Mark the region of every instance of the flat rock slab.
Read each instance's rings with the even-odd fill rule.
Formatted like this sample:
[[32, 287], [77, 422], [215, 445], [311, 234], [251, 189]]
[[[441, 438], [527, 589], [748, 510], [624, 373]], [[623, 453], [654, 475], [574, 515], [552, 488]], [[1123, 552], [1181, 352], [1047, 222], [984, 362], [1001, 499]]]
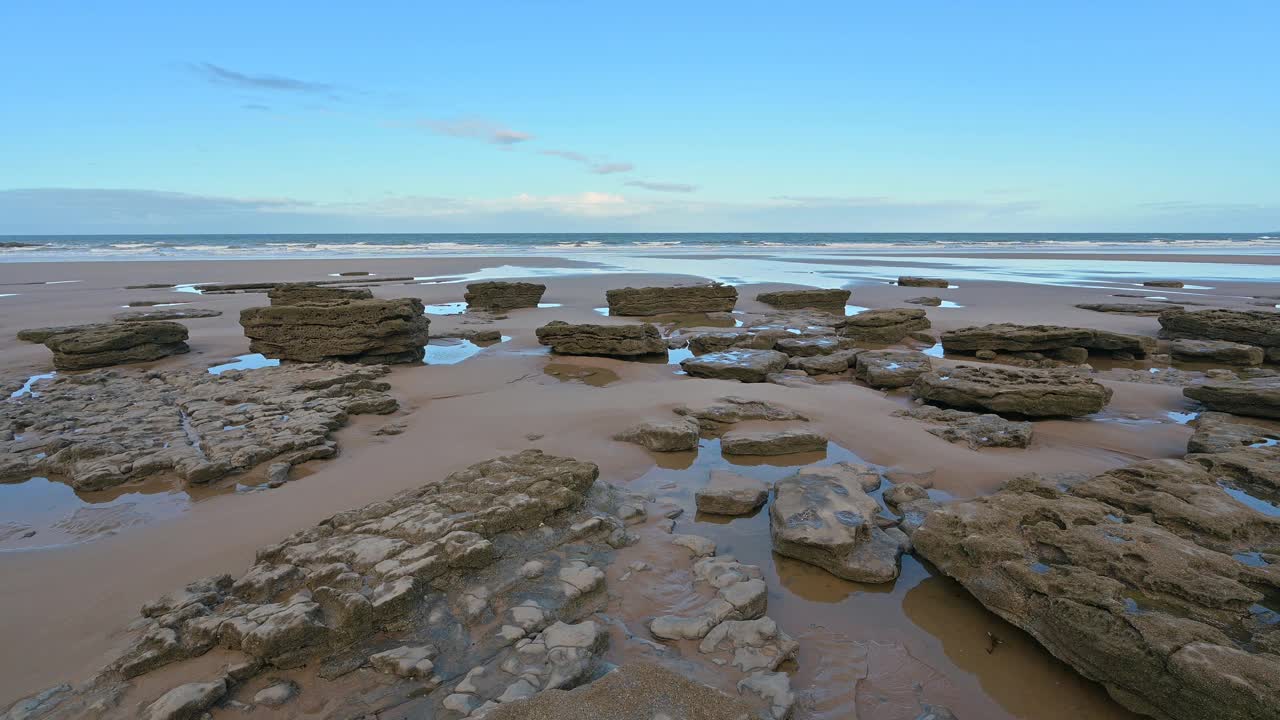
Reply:
[[912, 333], [928, 329], [932, 326], [924, 310], [917, 308], [890, 308], [869, 310], [844, 319], [843, 324], [839, 331], [839, 335], [858, 341], [887, 344], [899, 342]]
[[907, 410], [895, 411], [894, 415], [910, 417], [930, 424], [929, 433], [953, 443], [963, 443], [974, 450], [984, 447], [1002, 447], [1025, 448], [1030, 444], [1033, 433], [1033, 423], [1025, 421], [1011, 421], [994, 414], [982, 414], [960, 410], [939, 408], [925, 405]]
[[783, 337], [774, 343], [773, 349], [794, 357], [808, 357], [831, 354], [841, 349], [841, 344], [839, 339], [835, 337]]
[[1130, 335], [1101, 330], [1050, 325], [1023, 325], [1008, 323], [999, 323], [965, 328], [942, 333], [941, 340], [946, 352], [973, 353], [979, 351], [1034, 352], [1069, 351], [1074, 348], [1084, 348], [1091, 351], [1120, 352], [1129, 353], [1136, 357], [1142, 357], [1156, 350], [1156, 341], [1153, 337]]
[[613, 440], [635, 443], [655, 452], [671, 452], [697, 449], [699, 440], [699, 424], [691, 418], [680, 418], [673, 420], [642, 422], [614, 435]]
[[918, 351], [880, 350], [869, 350], [857, 354], [855, 362], [855, 377], [875, 388], [894, 388], [910, 386], [919, 376], [932, 370], [930, 357]]
[[722, 515], [743, 515], [750, 514], [764, 504], [768, 497], [769, 488], [763, 481], [722, 470], [713, 470], [707, 485], [695, 493], [697, 511]]
[[1280, 447], [1280, 430], [1270, 429], [1247, 423], [1242, 423], [1233, 415], [1220, 412], [1203, 412], [1189, 423], [1195, 430], [1187, 445], [1187, 453], [1219, 453], [1252, 447]]
[[144, 321], [140, 322], [92, 324], [88, 325], [31, 329], [18, 332], [19, 339], [42, 343], [53, 352], [53, 364], [57, 370], [83, 370], [130, 363], [153, 361], [172, 355], [188, 352], [188, 329], [180, 323], [164, 321]]
[[1265, 351], [1261, 348], [1240, 343], [1216, 340], [1175, 339], [1170, 345], [1170, 354], [1174, 359], [1197, 362], [1219, 363], [1228, 365], [1255, 366], [1262, 364], [1265, 358]]
[[205, 308], [161, 308], [150, 310], [131, 311], [116, 314], [112, 318], [117, 322], [138, 322], [172, 320], [208, 318], [222, 316], [222, 311]]
[[897, 281], [897, 285], [905, 287], [928, 287], [945, 288], [949, 287], [949, 283], [946, 279], [938, 278], [911, 276], [900, 276]]
[[1163, 303], [1082, 303], [1074, 306], [1078, 308], [1097, 312], [1108, 313], [1142, 315], [1158, 315], [1162, 312], [1173, 309], [1183, 309], [1179, 306]]
[[905, 547], [899, 540], [878, 527], [876, 518], [880, 510], [878, 503], [864, 491], [861, 477], [875, 472], [871, 467], [846, 466], [843, 472], [833, 472], [825, 467], [822, 473], [809, 472], [807, 467], [775, 484], [775, 496], [770, 509], [770, 528], [775, 552], [820, 567], [838, 577], [857, 582], [889, 582], [898, 576], [898, 560]]
[[688, 374], [695, 377], [736, 380], [750, 383], [765, 382], [769, 374], [777, 372], [785, 368], [789, 357], [783, 353], [771, 350], [736, 349], [696, 356], [681, 361], [681, 368]]
[[1152, 460], [1121, 468], [1067, 486], [1035, 476], [1017, 478], [996, 494], [935, 509], [911, 537], [917, 553], [962, 585], [988, 609], [1026, 631], [1056, 656], [1086, 677], [1105, 686], [1114, 699], [1141, 714], [1169, 720], [1274, 717], [1280, 702], [1280, 630], [1269, 594], [1277, 587], [1276, 567], [1254, 559], [1280, 536], [1280, 519], [1236, 501], [1222, 486], [1218, 474], [1179, 460]]
[[1160, 314], [1158, 321], [1166, 335], [1172, 337], [1211, 340], [1220, 340], [1245, 344], [1264, 348], [1269, 362], [1280, 362], [1280, 312], [1270, 311], [1241, 311], [1221, 309], [1210, 309], [1196, 311], [1168, 310]]
[[610, 315], [623, 316], [647, 316], [669, 314], [725, 312], [733, 310], [738, 296], [737, 289], [732, 286], [714, 283], [703, 285], [611, 289], [605, 292]]
[[468, 284], [463, 298], [470, 308], [486, 310], [499, 310], [534, 307], [539, 304], [546, 289], [545, 284], [522, 282], [491, 281]]
[[1265, 418], [1280, 418], [1280, 376], [1216, 381], [1208, 381], [1202, 385], [1184, 388], [1183, 393], [1186, 397], [1202, 402], [1210, 409], [1233, 414]]
[[809, 376], [841, 373], [848, 370], [862, 350], [851, 349], [837, 351], [831, 354], [791, 358], [787, 367], [800, 370]]
[[852, 293], [848, 290], [840, 289], [806, 289], [802, 290], [778, 291], [761, 293], [756, 296], [757, 301], [782, 309], [798, 309], [802, 308], [825, 309], [839, 309], [843, 314], [843, 308]]
[[625, 325], [573, 324], [560, 321], [554, 321], [535, 330], [539, 344], [551, 347], [553, 352], [568, 355], [593, 355], [623, 357], [633, 357], [667, 353], [667, 345], [658, 328], [653, 324]]
[[1172, 288], [1184, 288], [1184, 281], [1168, 280], [1149, 280], [1142, 283], [1145, 287]]
[[705, 429], [716, 430], [727, 424], [731, 424], [746, 420], [758, 420], [779, 421], [796, 420], [807, 421], [807, 417], [792, 409], [764, 401], [735, 396], [727, 396], [718, 399], [710, 404], [698, 406], [681, 406], [674, 410], [675, 414], [693, 418]]
[[790, 429], [777, 431], [731, 431], [721, 437], [721, 453], [732, 455], [761, 455], [768, 456], [802, 452], [824, 451], [828, 442], [826, 437], [813, 431], [802, 429]]
[[940, 306], [942, 302], [941, 298], [933, 296], [920, 296], [905, 300], [906, 303], [928, 306]]
[[937, 370], [923, 374], [912, 385], [912, 396], [931, 402], [959, 409], [991, 411], [1000, 414], [1015, 414], [1033, 417], [1077, 417], [1099, 412], [1110, 400], [1114, 391], [1100, 383], [1071, 371], [960, 365], [953, 368]]
[[241, 311], [240, 322], [250, 340], [250, 351], [275, 358], [307, 362], [330, 360], [367, 363], [405, 363], [420, 362], [425, 354], [430, 321], [424, 314], [425, 307], [418, 298], [373, 299], [368, 290], [351, 290], [303, 285], [279, 285], [268, 291], [271, 306], [248, 308]]

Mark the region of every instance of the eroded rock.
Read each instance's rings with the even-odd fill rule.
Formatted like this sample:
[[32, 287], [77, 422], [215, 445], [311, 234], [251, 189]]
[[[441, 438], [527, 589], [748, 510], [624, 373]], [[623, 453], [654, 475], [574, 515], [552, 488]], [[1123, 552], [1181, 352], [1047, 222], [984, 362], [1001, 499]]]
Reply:
[[1113, 391], [1091, 379], [1070, 371], [960, 365], [953, 368], [937, 370], [922, 375], [912, 384], [912, 394], [917, 398], [959, 409], [975, 409], [1037, 417], [1079, 417], [1100, 411], [1111, 399]]
[[743, 382], [764, 382], [769, 374], [780, 371], [787, 366], [788, 356], [780, 352], [769, 350], [738, 349], [711, 353], [684, 359], [680, 364], [682, 369], [690, 376], [720, 379], [737, 380]]
[[1089, 352], [1126, 353], [1135, 357], [1144, 357], [1156, 350], [1156, 338], [1093, 329], [1048, 325], [1021, 325], [1009, 323], [998, 323], [944, 332], [940, 338], [946, 352], [973, 353], [980, 351], [1013, 352], [1067, 353], [1059, 359], [1071, 362], [1080, 362], [1088, 356], [1081, 357], [1075, 348], [1082, 348]]
[[625, 316], [648, 316], [666, 314], [725, 312], [733, 310], [737, 299], [737, 288], [712, 282], [712, 284], [664, 287], [624, 288], [607, 290], [606, 295], [610, 315]]
[[1187, 397], [1201, 402], [1210, 409], [1239, 415], [1268, 418], [1280, 418], [1280, 375], [1247, 379], [1207, 380], [1204, 384], [1184, 388], [1183, 394]]
[[752, 513], [764, 504], [768, 497], [769, 488], [763, 481], [722, 470], [713, 470], [707, 485], [695, 493], [696, 508], [701, 512], [723, 515], [746, 515]]
[[787, 429], [778, 431], [730, 431], [721, 436], [721, 452], [730, 455], [763, 455], [768, 456], [802, 452], [812, 452], [826, 450], [827, 437], [813, 431], [804, 429]]
[[789, 408], [766, 402], [735, 396], [720, 397], [713, 404], [691, 407], [685, 406], [677, 407], [674, 413], [696, 419], [702, 428], [708, 430], [716, 430], [725, 425], [747, 420], [759, 420], [778, 421], [799, 420], [804, 421], [808, 418]]
[[1195, 311], [1169, 310], [1161, 313], [1158, 320], [1165, 334], [1171, 337], [1235, 342], [1264, 348], [1269, 362], [1280, 362], [1280, 313], [1273, 311], [1242, 311], [1222, 309], [1210, 309]]
[[890, 344], [899, 342], [912, 333], [928, 329], [932, 326], [923, 309], [892, 308], [868, 310], [845, 319], [838, 333], [843, 337], [863, 342]]
[[796, 290], [767, 292], [758, 294], [755, 298], [761, 302], [782, 309], [798, 309], [802, 308], [825, 309], [836, 309], [843, 314], [843, 308], [852, 293], [848, 290], [840, 289], [804, 289]]
[[946, 288], [950, 285], [947, 280], [940, 278], [909, 276], [900, 276], [897, 281], [897, 285], [905, 287], [927, 287]]
[[932, 424], [926, 431], [951, 443], [964, 443], [971, 449], [976, 450], [983, 447], [1005, 447], [1026, 448], [1030, 443], [1033, 432], [1033, 424], [1025, 421], [1011, 421], [994, 414], [982, 414], [960, 410], [939, 408], [926, 405], [905, 410], [894, 411], [894, 415], [909, 417]]
[[554, 321], [537, 329], [536, 334], [540, 344], [550, 346], [554, 352], [567, 355], [596, 355], [622, 357], [632, 357], [667, 353], [667, 345], [656, 326], [650, 324], [626, 325], [571, 324], [561, 321]]
[[633, 426], [613, 436], [614, 440], [634, 443], [657, 452], [670, 452], [696, 449], [699, 441], [699, 426], [697, 422], [687, 417], [674, 420], [648, 421]]
[[930, 357], [918, 351], [882, 350], [868, 350], [856, 354], [855, 377], [875, 388], [893, 388], [910, 386], [919, 376], [932, 370]]
[[464, 296], [469, 308], [475, 308], [485, 310], [502, 310], [535, 307], [539, 304], [546, 289], [545, 284], [524, 282], [488, 281], [468, 284]]
[[152, 361], [189, 351], [187, 327], [179, 323], [163, 321], [140, 321], [26, 329], [16, 334], [19, 340], [44, 344], [53, 354], [53, 364], [57, 370], [84, 370], [123, 364]]
[[1265, 358], [1265, 352], [1262, 348], [1244, 344], [1217, 340], [1204, 340], [1176, 339], [1170, 345], [1170, 353], [1174, 359], [1196, 362], [1219, 363], [1228, 365], [1251, 366], [1261, 365]]
[[373, 299], [368, 290], [352, 290], [304, 285], [279, 285], [268, 291], [271, 306], [248, 308], [241, 311], [240, 322], [250, 340], [250, 351], [271, 357], [306, 362], [333, 360], [366, 363], [401, 363], [420, 362], [424, 356], [430, 321], [424, 313], [424, 306], [418, 298]]

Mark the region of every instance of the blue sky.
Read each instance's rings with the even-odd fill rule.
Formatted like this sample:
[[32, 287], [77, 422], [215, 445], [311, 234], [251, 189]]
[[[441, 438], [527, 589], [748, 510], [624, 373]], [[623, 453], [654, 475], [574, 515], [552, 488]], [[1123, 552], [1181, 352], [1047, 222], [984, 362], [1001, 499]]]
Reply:
[[1280, 228], [1280, 54], [1274, 49], [1280, 2], [874, 3], [374, 3], [87, 3], [11, 0], [0, 5], [0, 233], [696, 231], [1272, 231]]

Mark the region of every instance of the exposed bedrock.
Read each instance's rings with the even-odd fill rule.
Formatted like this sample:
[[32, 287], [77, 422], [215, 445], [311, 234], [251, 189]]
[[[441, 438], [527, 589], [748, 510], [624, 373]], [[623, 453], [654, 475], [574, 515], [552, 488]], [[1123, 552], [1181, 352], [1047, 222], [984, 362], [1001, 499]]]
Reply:
[[165, 321], [141, 321], [25, 329], [16, 334], [19, 340], [44, 344], [52, 353], [54, 367], [59, 370], [83, 370], [130, 363], [153, 361], [172, 355], [188, 352], [188, 329], [180, 323]]
[[648, 316], [666, 314], [725, 312], [733, 310], [738, 297], [737, 288], [712, 282], [711, 284], [663, 287], [625, 288], [607, 290], [606, 296], [610, 314], [622, 316]]
[[1226, 341], [1210, 340], [1175, 339], [1170, 345], [1170, 354], [1174, 359], [1186, 361], [1212, 363], [1241, 366], [1258, 366], [1265, 360], [1265, 351], [1259, 347]]
[[485, 310], [498, 310], [535, 307], [539, 304], [546, 289], [545, 284], [522, 282], [491, 281], [468, 284], [463, 298], [469, 307]]
[[994, 414], [982, 414], [962, 410], [946, 409], [925, 405], [905, 410], [894, 411], [894, 415], [909, 417], [928, 423], [927, 432], [953, 443], [964, 443], [971, 449], [976, 450], [985, 447], [1003, 447], [1026, 448], [1030, 443], [1033, 432], [1033, 423], [1025, 421], [1011, 421]]
[[553, 352], [568, 355], [596, 355], [622, 357], [631, 357], [667, 353], [667, 345], [657, 327], [651, 324], [629, 325], [572, 324], [561, 321], [553, 321], [535, 330], [539, 344], [551, 347]]
[[425, 316], [423, 303], [415, 298], [373, 299], [368, 290], [347, 290], [306, 285], [279, 285], [268, 291], [271, 306], [248, 308], [241, 311], [240, 322], [250, 340], [250, 351], [276, 358], [306, 362], [329, 360], [368, 363], [405, 363], [422, 361], [430, 320]]
[[716, 352], [685, 359], [680, 364], [682, 369], [691, 376], [708, 378], [737, 380], [743, 382], [764, 382], [769, 374], [777, 372], [785, 368], [789, 359], [786, 354], [772, 350], [735, 349], [722, 352]]
[[1183, 388], [1183, 394], [1187, 397], [1199, 401], [1212, 410], [1248, 416], [1267, 418], [1280, 418], [1280, 376], [1266, 376], [1245, 379], [1210, 380], [1200, 385]]
[[910, 386], [921, 375], [932, 370], [931, 359], [920, 351], [884, 350], [869, 350], [857, 353], [855, 363], [855, 376], [875, 388], [893, 388]]
[[897, 281], [898, 286], [911, 287], [927, 287], [946, 288], [950, 285], [946, 279], [929, 277], [907, 276], [900, 276]]
[[154, 308], [156, 309], [129, 311], [117, 314], [112, 317], [117, 322], [136, 322], [193, 319], [216, 317], [223, 315], [221, 311], [205, 308]]
[[802, 308], [825, 309], [838, 309], [843, 315], [843, 307], [852, 293], [848, 290], [840, 289], [804, 289], [800, 290], [777, 291], [761, 293], [756, 296], [757, 301], [782, 309], [798, 309]]
[[961, 365], [926, 373], [918, 377], [912, 385], [912, 395], [926, 401], [964, 410], [984, 410], [1000, 414], [1014, 414], [1035, 417], [1077, 417], [1099, 412], [1110, 400], [1114, 391], [1092, 379], [1068, 370], [1047, 370], [985, 366]]
[[888, 344], [899, 342], [909, 335], [930, 328], [931, 324], [926, 315], [926, 311], [918, 308], [892, 308], [868, 310], [844, 319], [839, 331], [839, 335], [857, 341]]
[[1269, 362], [1280, 363], [1280, 312], [1270, 311], [1242, 311], [1222, 309], [1210, 309], [1197, 311], [1169, 310], [1161, 313], [1158, 320], [1165, 334], [1171, 337], [1235, 342], [1264, 348]]
[[1097, 312], [1108, 313], [1140, 315], [1157, 315], [1170, 309], [1183, 309], [1179, 306], [1163, 303], [1082, 303], [1074, 306], [1078, 308]]
[[[979, 351], [1038, 352], [1049, 354], [1065, 351], [1070, 357], [1072, 348], [1083, 348], [1089, 352], [1127, 353], [1136, 357], [1143, 357], [1156, 351], [1156, 338], [1085, 328], [1079, 328], [1049, 325], [1021, 325], [1009, 323], [999, 323], [944, 332], [940, 338], [946, 352], [975, 353]], [[1079, 358], [1063, 357], [1072, 360]]]
[[[1070, 485], [1030, 476], [1017, 479], [994, 495], [934, 509], [911, 537], [917, 552], [965, 587], [989, 609], [1025, 631], [1083, 675], [1104, 685], [1116, 700], [1135, 711], [1166, 720], [1200, 720], [1204, 718], [1276, 719], [1280, 701], [1280, 594], [1280, 517], [1235, 499], [1256, 491], [1258, 486], [1190, 461], [1154, 460], [1118, 469]], [[1274, 484], [1280, 464], [1272, 463], [1269, 471]], [[1229, 453], [1264, 453], [1262, 447]]]

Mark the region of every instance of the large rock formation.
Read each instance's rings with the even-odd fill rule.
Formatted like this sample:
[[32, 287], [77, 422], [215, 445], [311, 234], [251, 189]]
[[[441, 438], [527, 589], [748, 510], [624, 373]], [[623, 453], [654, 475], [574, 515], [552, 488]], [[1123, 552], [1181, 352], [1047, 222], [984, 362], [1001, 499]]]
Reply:
[[1268, 311], [1243, 311], [1220, 309], [1189, 311], [1171, 309], [1161, 313], [1158, 320], [1165, 334], [1169, 337], [1229, 341], [1264, 348], [1270, 362], [1280, 363], [1280, 312]]
[[736, 287], [715, 283], [700, 285], [664, 287], [624, 288], [607, 290], [606, 295], [610, 315], [629, 316], [647, 316], [677, 313], [702, 313], [731, 311], [735, 306], [738, 294]]
[[838, 289], [806, 289], [802, 290], [777, 291], [761, 293], [756, 296], [757, 301], [782, 309], [798, 309], [802, 308], [827, 309], [843, 313], [844, 306], [851, 294], [850, 290]]
[[469, 308], [485, 310], [501, 310], [518, 308], [537, 307], [546, 289], [545, 284], [521, 282], [488, 281], [468, 284], [464, 296]]
[[164, 321], [142, 321], [25, 329], [16, 334], [19, 340], [44, 344], [53, 354], [53, 366], [59, 370], [78, 370], [99, 368], [122, 364], [151, 361], [172, 355], [188, 352], [188, 329], [180, 323]]
[[1184, 388], [1183, 393], [1186, 397], [1203, 402], [1209, 409], [1241, 415], [1268, 418], [1280, 418], [1280, 375], [1247, 379], [1210, 380], [1201, 385]]
[[950, 331], [942, 333], [941, 339], [945, 352], [974, 353], [979, 351], [1036, 352], [1048, 353], [1069, 351], [1073, 348], [1112, 353], [1127, 353], [1135, 357], [1142, 357], [1156, 350], [1156, 338], [1118, 333], [1102, 330], [1046, 325], [1021, 325], [1009, 323], [999, 323]]
[[878, 526], [879, 504], [867, 494], [880, 485], [879, 473], [872, 467], [843, 463], [833, 466], [808, 466], [775, 484], [775, 497], [769, 510], [774, 552], [818, 566], [839, 577], [857, 582], [889, 582], [898, 576], [898, 560], [907, 545], [906, 536], [896, 529], [884, 530]]
[[[1083, 675], [1104, 685], [1116, 700], [1139, 713], [1166, 720], [1201, 720], [1205, 718], [1276, 718], [1280, 704], [1280, 569], [1274, 550], [1280, 546], [1280, 518], [1273, 505], [1265, 514], [1233, 498], [1232, 494], [1255, 491], [1244, 479], [1177, 460], [1153, 460], [1108, 472], [1072, 485], [1030, 477], [1017, 479], [995, 495], [935, 509], [911, 537], [917, 552], [965, 587], [990, 610], [1024, 630]], [[1279, 464], [1272, 463], [1269, 471], [1274, 481]]]
[[828, 442], [826, 437], [814, 431], [802, 429], [787, 429], [775, 431], [766, 431], [734, 430], [723, 435], [721, 439], [721, 452], [728, 455], [753, 455], [768, 456], [802, 452], [825, 451]]
[[898, 342], [912, 333], [928, 329], [931, 325], [924, 310], [916, 308], [892, 308], [870, 310], [845, 318], [839, 332], [840, 336], [863, 342], [890, 344]]
[[1074, 417], [1087, 415], [1100, 411], [1111, 399], [1113, 391], [1091, 379], [1070, 371], [959, 365], [953, 368], [938, 370], [920, 375], [912, 386], [912, 395], [927, 401], [960, 409], [975, 409], [1037, 417]]
[[1265, 357], [1265, 351], [1259, 347], [1226, 341], [1206, 340], [1176, 339], [1170, 345], [1170, 353], [1173, 358], [1179, 360], [1197, 362], [1217, 363], [1229, 365], [1254, 366], [1262, 364]]
[[386, 392], [390, 386], [380, 380], [386, 368], [327, 363], [315, 365], [292, 365], [218, 374], [195, 370], [154, 373], [120, 370], [104, 370], [60, 377], [42, 385], [39, 400], [0, 402], [0, 439], [0, 482], [22, 480], [38, 475], [63, 478], [80, 491], [100, 490], [161, 473], [172, 473], [189, 483], [206, 483], [269, 461], [291, 465], [336, 454], [337, 444], [329, 438], [352, 414], [389, 413], [398, 405]]
[[554, 352], [567, 355], [593, 355], [630, 357], [667, 353], [667, 345], [656, 326], [650, 324], [630, 325], [571, 324], [561, 321], [553, 321], [535, 331], [539, 343], [551, 347]]
[[430, 320], [425, 316], [423, 303], [416, 298], [374, 299], [369, 291], [319, 287], [312, 285], [279, 285], [268, 291], [271, 306], [248, 308], [241, 311], [240, 320], [253, 352], [280, 359], [314, 362], [333, 359], [360, 363], [398, 363], [419, 362], [424, 358]]
[[789, 357], [783, 353], [772, 350], [762, 350], [740, 349], [706, 354], [685, 359], [680, 364], [682, 369], [691, 376], [709, 378], [738, 380], [742, 382], [765, 382], [769, 374], [778, 372], [786, 367]]

